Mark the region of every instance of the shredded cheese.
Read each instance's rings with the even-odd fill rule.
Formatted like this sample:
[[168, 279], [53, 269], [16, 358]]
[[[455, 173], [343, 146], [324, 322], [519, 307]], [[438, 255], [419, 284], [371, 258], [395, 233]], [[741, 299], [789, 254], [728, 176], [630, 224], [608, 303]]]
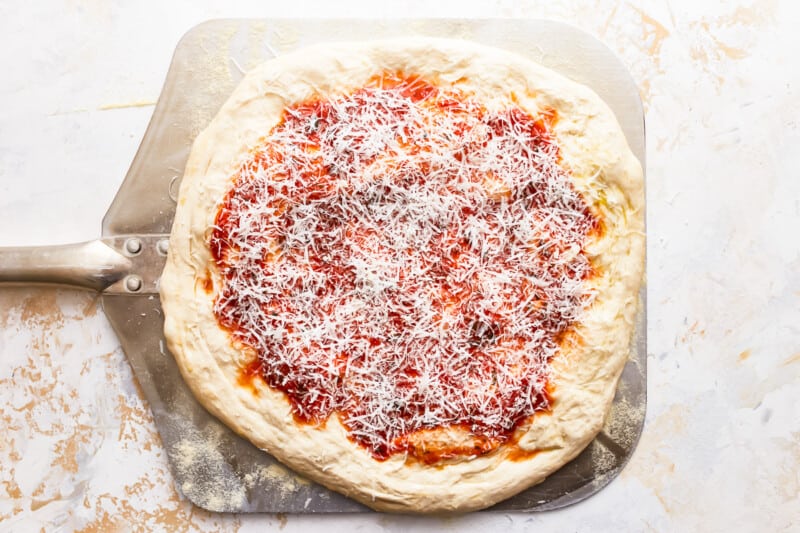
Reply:
[[534, 118], [513, 105], [491, 111], [455, 89], [438, 89], [418, 78], [386, 74], [370, 86], [345, 95], [288, 107], [282, 120], [242, 164], [231, 189], [220, 206], [210, 244], [224, 281], [213, 308], [220, 323], [259, 354], [260, 373], [269, 385], [285, 392], [299, 421], [322, 422], [336, 412], [352, 438], [379, 459], [409, 448], [408, 435], [424, 429], [459, 427], [498, 445], [535, 411], [548, 408], [548, 363], [593, 296], [584, 283], [592, 268], [581, 246], [597, 223], [561, 165], [546, 115]]

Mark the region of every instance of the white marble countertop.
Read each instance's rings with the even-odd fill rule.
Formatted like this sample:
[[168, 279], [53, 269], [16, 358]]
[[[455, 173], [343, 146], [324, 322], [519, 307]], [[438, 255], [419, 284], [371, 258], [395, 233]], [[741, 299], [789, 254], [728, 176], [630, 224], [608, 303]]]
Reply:
[[11, 1], [0, 3], [0, 181], [0, 246], [56, 244], [97, 238], [101, 219], [121, 183], [146, 128], [177, 41], [194, 24], [215, 17], [342, 16], [444, 16], [548, 18], [572, 23], [606, 42], [630, 69], [645, 101], [648, 135], [648, 408], [645, 432], [631, 461], [619, 478], [591, 499], [561, 511], [532, 514], [477, 514], [454, 518], [424, 518], [371, 515], [324, 516], [214, 515], [194, 507], [176, 492], [151, 415], [112, 330], [92, 294], [60, 289], [2, 288], [0, 296], [0, 531], [76, 530], [217, 531], [305, 531], [311, 525], [334, 531], [508, 530], [512, 531], [779, 531], [800, 529], [800, 238], [800, 136], [797, 121], [800, 116], [800, 10], [787, 0], [715, 3], [679, 0], [640, 3], [556, 0], [539, 4], [509, 0], [386, 3], [363, 1], [296, 1], [270, 5], [254, 0], [226, 9], [211, 0], [178, 2], [77, 0]]

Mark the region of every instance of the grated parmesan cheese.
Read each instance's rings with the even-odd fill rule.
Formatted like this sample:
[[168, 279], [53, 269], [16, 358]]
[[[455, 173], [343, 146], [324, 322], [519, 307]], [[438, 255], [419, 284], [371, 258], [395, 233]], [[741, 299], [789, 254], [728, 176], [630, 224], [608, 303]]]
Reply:
[[410, 448], [408, 436], [421, 430], [458, 426], [490, 443], [481, 453], [494, 449], [537, 410], [548, 409], [548, 363], [593, 297], [584, 282], [592, 267], [582, 248], [585, 238], [598, 224], [559, 163], [559, 151], [549, 131], [551, 116], [533, 117], [514, 106], [492, 112], [459, 91], [439, 89], [418, 78], [386, 74], [369, 86], [349, 94], [288, 107], [282, 120], [242, 164], [220, 208], [209, 243], [224, 281], [215, 301], [216, 318], [236, 339], [258, 351], [259, 373], [269, 385], [286, 393], [298, 420], [319, 424], [336, 412], [352, 438], [379, 459]]

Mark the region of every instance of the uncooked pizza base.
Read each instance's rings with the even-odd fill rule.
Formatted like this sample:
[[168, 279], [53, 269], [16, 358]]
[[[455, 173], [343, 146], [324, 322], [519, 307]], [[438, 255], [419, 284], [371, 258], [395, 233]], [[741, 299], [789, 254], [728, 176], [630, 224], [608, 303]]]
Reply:
[[[603, 425], [623, 367], [628, 358], [644, 261], [643, 178], [640, 164], [633, 155], [612, 112], [592, 91], [518, 55], [464, 41], [417, 38], [359, 43], [329, 44], [308, 48], [271, 60], [249, 73], [194, 144], [181, 185], [168, 259], [160, 284], [167, 341], [185, 379], [199, 401], [224, 423], [299, 473], [378, 510], [409, 512], [467, 511], [487, 507], [538, 483], [577, 455], [591, 441]], [[228, 332], [219, 326], [213, 311], [215, 291], [206, 291], [204, 281], [210, 272], [214, 288], [221, 285], [208, 245], [208, 232], [241, 161], [280, 120], [285, 106], [316, 96], [347, 93], [361, 88], [376, 74], [387, 70], [407, 72], [455, 87], [483, 102], [502, 101], [514, 93], [518, 107], [535, 114], [541, 108], [553, 108], [559, 117], [552, 131], [573, 184], [603, 223], [602, 238], [592, 240], [584, 247], [598, 273], [589, 281], [597, 296], [577, 327], [583, 342], [552, 359], [553, 404], [549, 413], [537, 414], [514, 447], [504, 446], [488, 455], [429, 466], [397, 455], [380, 462], [351, 440], [335, 415], [322, 426], [296, 423], [285, 395], [255, 379], [253, 388], [240, 386], [241, 369], [251, 361], [254, 354], [234, 348]]]

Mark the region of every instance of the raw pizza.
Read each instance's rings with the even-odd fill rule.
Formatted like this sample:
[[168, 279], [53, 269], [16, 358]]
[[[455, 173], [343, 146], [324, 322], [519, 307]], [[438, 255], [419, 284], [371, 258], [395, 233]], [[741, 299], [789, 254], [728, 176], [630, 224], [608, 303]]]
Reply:
[[233, 429], [301, 474], [378, 510], [422, 512], [472, 510], [487, 507], [539, 482], [577, 455], [601, 429], [628, 355], [643, 268], [643, 173], [611, 111], [592, 91], [515, 54], [462, 41], [407, 39], [319, 46], [274, 59], [248, 74], [193, 147], [182, 183], [161, 290], [169, 346], [198, 401]]

